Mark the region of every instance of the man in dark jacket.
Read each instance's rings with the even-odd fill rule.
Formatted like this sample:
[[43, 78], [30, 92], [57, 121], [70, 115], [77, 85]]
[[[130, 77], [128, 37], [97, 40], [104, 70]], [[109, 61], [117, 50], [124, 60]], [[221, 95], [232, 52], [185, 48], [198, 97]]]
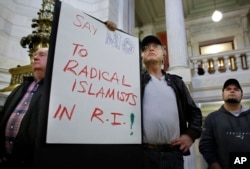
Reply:
[[[43, 80], [45, 76], [46, 67], [48, 55], [48, 48], [39, 48], [34, 54], [34, 60], [32, 66], [33, 76], [28, 77], [24, 77], [23, 83], [16, 87], [8, 97], [2, 110], [0, 114], [0, 169], [32, 169], [33, 164], [37, 135], [42, 133], [37, 133], [38, 123], [40, 121], [39, 117], [40, 101], [42, 96], [43, 86]], [[106, 21], [105, 24], [108, 29], [112, 31], [116, 31], [116, 24], [110, 21]]]
[[183, 155], [189, 155], [190, 153], [189, 149], [195, 140], [200, 137], [201, 132], [202, 118], [201, 112], [194, 102], [183, 80], [179, 76], [166, 73], [162, 68], [165, 55], [165, 50], [160, 40], [156, 37], [151, 35], [144, 38], [141, 43], [142, 51], [142, 60], [145, 67], [145, 71], [142, 75], [142, 92], [143, 130], [144, 158], [144, 169], [184, 169], [184, 164]]
[[5, 168], [10, 169], [28, 169], [32, 167], [32, 165], [34, 154], [35, 142], [37, 131], [36, 132], [38, 121], [39, 121], [38, 116], [40, 106], [39, 105], [42, 94], [43, 83], [43, 79], [45, 75], [46, 66], [48, 54], [48, 48], [40, 48], [35, 52], [34, 56], [34, 60], [32, 64], [33, 77], [24, 77], [23, 83], [16, 87], [8, 97], [6, 101], [1, 114], [0, 115], [0, 168], [3, 169]]
[[[216, 111], [211, 113], [206, 117], [204, 125], [204, 129], [201, 136], [199, 145], [199, 149], [204, 158], [208, 164], [210, 169], [228, 169], [230, 168], [230, 153], [235, 153], [239, 152], [243, 153], [246, 152], [250, 153], [250, 111], [249, 107], [244, 106], [240, 103], [243, 96], [243, 91], [237, 79], [228, 79], [224, 84], [222, 91], [222, 97], [225, 103]], [[244, 168], [244, 166], [240, 164], [239, 168]], [[234, 161], [231, 161], [232, 165]]]

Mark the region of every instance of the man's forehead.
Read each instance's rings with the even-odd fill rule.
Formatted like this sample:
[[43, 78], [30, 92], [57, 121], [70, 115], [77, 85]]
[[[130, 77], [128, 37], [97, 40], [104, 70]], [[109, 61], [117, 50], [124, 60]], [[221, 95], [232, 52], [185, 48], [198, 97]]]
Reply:
[[235, 84], [230, 84], [225, 88], [238, 88], [239, 90], [239, 87]]
[[47, 53], [48, 52], [48, 48], [40, 48], [34, 53]]

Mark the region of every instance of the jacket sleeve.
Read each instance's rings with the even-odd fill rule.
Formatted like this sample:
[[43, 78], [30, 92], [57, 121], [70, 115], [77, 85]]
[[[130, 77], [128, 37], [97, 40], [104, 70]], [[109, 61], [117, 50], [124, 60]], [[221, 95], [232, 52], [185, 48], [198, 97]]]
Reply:
[[196, 104], [191, 96], [189, 91], [186, 85], [182, 79], [182, 78], [176, 75], [173, 75], [167, 74], [167, 78], [166, 78], [168, 85], [171, 85], [175, 92], [178, 106], [180, 121], [180, 126], [181, 134], [185, 134], [189, 135], [192, 139], [194, 141], [198, 138], [200, 137], [202, 129], [202, 114], [200, 109]]
[[185, 95], [186, 101], [186, 105], [184, 111], [183, 109], [185, 118], [186, 119], [188, 123], [188, 127], [186, 133], [187, 134], [194, 140], [200, 137], [202, 129], [202, 114], [200, 109], [196, 104], [190, 94], [188, 90], [188, 89], [184, 83], [183, 82], [183, 87]]
[[212, 120], [212, 116], [207, 116], [207, 117], [204, 124], [203, 129], [200, 140], [199, 145], [199, 149], [200, 153], [201, 153], [208, 164], [209, 165], [215, 162], [218, 162], [217, 157], [218, 159], [216, 151], [216, 146], [213, 127]]

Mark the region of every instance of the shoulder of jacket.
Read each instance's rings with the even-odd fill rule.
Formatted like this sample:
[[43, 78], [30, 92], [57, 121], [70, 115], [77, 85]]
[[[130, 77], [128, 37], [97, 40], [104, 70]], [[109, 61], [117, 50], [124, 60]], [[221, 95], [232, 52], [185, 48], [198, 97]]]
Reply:
[[207, 115], [206, 119], [216, 119], [221, 118], [218, 116], [223, 116], [225, 114], [225, 110], [224, 112], [220, 107], [218, 110], [212, 112]]
[[34, 81], [34, 77], [32, 76], [24, 76], [23, 79], [24, 82], [30, 82]]
[[141, 74], [142, 78], [145, 80], [146, 79], [150, 79], [151, 78], [150, 74], [146, 71], [142, 71]]
[[166, 75], [167, 75], [173, 78], [182, 79], [182, 77], [178, 75], [174, 74], [167, 73]]

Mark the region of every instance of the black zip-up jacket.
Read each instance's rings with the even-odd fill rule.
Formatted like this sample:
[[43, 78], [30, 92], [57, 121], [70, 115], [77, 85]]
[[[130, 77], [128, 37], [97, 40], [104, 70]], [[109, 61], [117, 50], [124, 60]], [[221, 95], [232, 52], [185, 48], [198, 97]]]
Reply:
[[3, 108], [0, 114], [0, 158], [7, 157], [11, 163], [15, 164], [19, 166], [18, 168], [21, 168], [21, 166], [28, 168], [32, 165], [34, 153], [35, 140], [37, 135], [37, 127], [39, 119], [38, 115], [40, 106], [39, 106], [42, 94], [43, 80], [39, 82], [39, 87], [33, 96], [28, 109], [21, 123], [19, 131], [15, 139], [13, 148], [13, 152], [11, 156], [6, 156], [5, 143], [5, 128], [8, 120], [11, 114], [23, 96], [26, 92], [30, 84], [34, 81], [34, 77], [24, 77], [23, 83], [16, 87], [7, 98]]
[[[202, 124], [202, 117], [201, 110], [197, 107], [190, 94], [186, 86], [181, 77], [167, 73], [163, 70], [162, 71], [162, 72], [168, 85], [173, 89], [176, 95], [179, 117], [180, 130], [180, 134], [185, 134], [189, 135], [192, 139], [194, 141], [201, 136], [202, 127], [201, 129]], [[145, 87], [151, 78], [151, 77], [147, 71], [142, 72], [141, 83], [141, 94], [143, 100], [144, 91]], [[183, 155], [189, 155], [190, 153], [189, 151], [188, 153]]]

